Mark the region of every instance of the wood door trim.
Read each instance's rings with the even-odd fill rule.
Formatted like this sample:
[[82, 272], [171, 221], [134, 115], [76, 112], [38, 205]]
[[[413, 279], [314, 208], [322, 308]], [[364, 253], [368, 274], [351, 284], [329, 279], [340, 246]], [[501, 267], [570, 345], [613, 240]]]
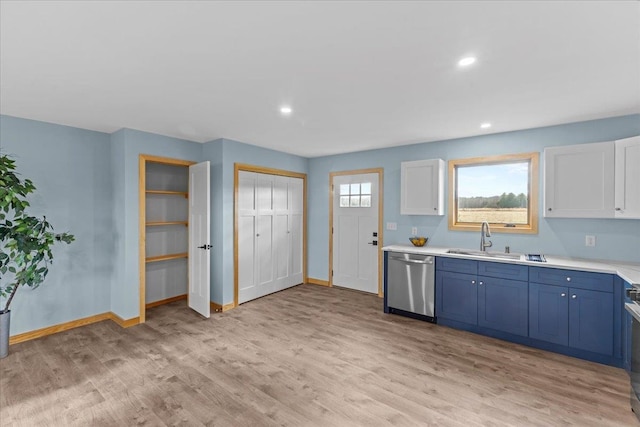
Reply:
[[[303, 283], [307, 282], [307, 174], [279, 169], [265, 167], [241, 163], [234, 163], [234, 225], [233, 245], [234, 247], [234, 308], [239, 305], [238, 261], [239, 256], [238, 245], [238, 202], [239, 180], [239, 172], [241, 171], [258, 173], [302, 179], [303, 183]], [[224, 305], [226, 308], [229, 304]]]
[[138, 208], [139, 212], [139, 319], [138, 323], [144, 323], [146, 319], [146, 225], [146, 196], [147, 192], [146, 185], [146, 166], [147, 162], [187, 167], [197, 163], [193, 161], [156, 156], [144, 154], [139, 154], [139, 186], [138, 190], [139, 196], [139, 204]]
[[382, 276], [383, 253], [381, 249], [383, 245], [383, 203], [384, 199], [383, 195], [384, 172], [384, 168], [370, 168], [365, 169], [331, 172], [329, 174], [329, 255], [328, 286], [333, 288], [333, 276], [332, 272], [333, 266], [333, 212], [334, 194], [333, 183], [334, 177], [339, 176], [351, 175], [370, 174], [374, 173], [378, 174], [378, 296], [383, 297]]

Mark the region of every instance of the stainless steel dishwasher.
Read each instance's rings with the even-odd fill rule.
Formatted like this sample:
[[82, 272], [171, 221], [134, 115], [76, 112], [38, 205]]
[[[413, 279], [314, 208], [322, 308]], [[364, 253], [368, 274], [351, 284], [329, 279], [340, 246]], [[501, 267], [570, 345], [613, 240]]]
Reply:
[[394, 252], [388, 252], [387, 267], [387, 304], [389, 312], [417, 317], [424, 320], [435, 322], [434, 304], [435, 296], [435, 268], [433, 256]]

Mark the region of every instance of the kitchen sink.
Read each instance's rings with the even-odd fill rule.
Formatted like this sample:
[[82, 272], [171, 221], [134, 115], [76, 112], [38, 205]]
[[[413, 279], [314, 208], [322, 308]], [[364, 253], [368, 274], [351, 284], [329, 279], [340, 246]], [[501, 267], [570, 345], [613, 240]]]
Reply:
[[476, 250], [460, 249], [451, 249], [446, 252], [452, 254], [468, 255], [473, 256], [477, 256], [491, 258], [495, 258], [517, 260], [521, 260], [521, 254], [513, 253], [507, 253], [483, 251]]

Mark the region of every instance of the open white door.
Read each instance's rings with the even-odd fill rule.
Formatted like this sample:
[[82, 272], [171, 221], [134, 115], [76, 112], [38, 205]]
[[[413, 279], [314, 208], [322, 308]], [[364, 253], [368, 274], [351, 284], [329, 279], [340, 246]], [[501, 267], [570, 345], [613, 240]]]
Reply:
[[333, 176], [333, 263], [332, 268], [333, 274], [332, 285], [378, 294], [378, 256], [379, 246], [378, 213], [379, 193], [378, 184], [379, 176], [376, 172], [367, 174]]
[[189, 167], [189, 248], [188, 252], [189, 266], [189, 281], [188, 306], [206, 318], [210, 318], [210, 196], [210, 163], [206, 161]]

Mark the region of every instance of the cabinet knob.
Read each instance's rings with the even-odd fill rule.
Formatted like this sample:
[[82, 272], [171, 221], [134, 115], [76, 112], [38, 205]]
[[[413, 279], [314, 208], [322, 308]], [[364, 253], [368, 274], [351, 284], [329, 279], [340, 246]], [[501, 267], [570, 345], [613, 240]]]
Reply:
[[261, 234], [256, 234], [256, 237], [259, 237], [260, 235]]
[[483, 285], [484, 284], [482, 280], [481, 282], [480, 280], [479, 285]]
[[561, 297], [566, 297], [566, 293], [562, 292], [564, 293], [561, 293]]
[[552, 208], [548, 208], [548, 211], [552, 211]]
[[474, 280], [472, 280], [471, 283], [473, 285], [477, 282]]
[[437, 207], [434, 207], [433, 210], [436, 211], [437, 209]]
[[571, 277], [567, 277], [566, 280], [568, 282], [572, 281], [571, 280]]
[[574, 299], [578, 298], [577, 297], [576, 293], [575, 295], [574, 293], [571, 298]]
[[621, 211], [622, 209], [618, 207], [616, 207], [615, 210], [617, 211]]

